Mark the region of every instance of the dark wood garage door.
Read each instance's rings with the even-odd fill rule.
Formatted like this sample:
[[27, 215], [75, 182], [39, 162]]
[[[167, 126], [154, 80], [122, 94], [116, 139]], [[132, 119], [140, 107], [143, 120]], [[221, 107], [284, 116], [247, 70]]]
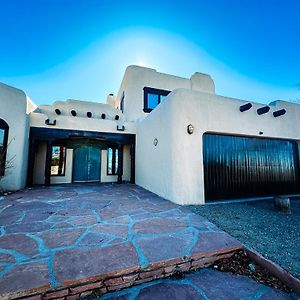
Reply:
[[204, 175], [205, 189], [205, 196], [206, 200], [230, 199], [260, 196], [267, 196], [283, 194], [291, 194], [300, 192], [299, 171], [299, 152], [297, 143], [291, 141], [261, 138], [231, 136], [227, 135], [211, 134], [206, 133], [203, 138]]

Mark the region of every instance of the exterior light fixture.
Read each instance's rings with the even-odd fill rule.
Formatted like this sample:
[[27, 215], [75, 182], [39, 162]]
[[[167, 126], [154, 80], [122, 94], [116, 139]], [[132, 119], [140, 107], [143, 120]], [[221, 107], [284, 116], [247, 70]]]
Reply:
[[119, 120], [119, 115], [116, 115], [115, 118], [115, 120]]
[[102, 119], [105, 119], [106, 118], [106, 114], [104, 113], [102, 113], [101, 116]]
[[194, 130], [194, 126], [191, 124], [190, 123], [187, 127], [187, 130], [188, 134], [193, 134]]
[[260, 115], [264, 114], [269, 112], [270, 108], [269, 106], [264, 106], [258, 109], [257, 110], [257, 114]]
[[158, 142], [158, 139], [156, 137], [153, 142], [154, 146], [157, 146]]
[[90, 118], [92, 117], [92, 113], [91, 112], [87, 112], [87, 117]]
[[274, 117], [278, 117], [283, 115], [287, 112], [286, 111], [285, 109], [281, 109], [281, 110], [274, 111], [273, 114]]
[[77, 114], [75, 110], [71, 110], [71, 115], [75, 117]]
[[246, 103], [248, 104], [241, 105], [239, 108], [240, 112], [243, 112], [248, 110], [252, 108], [252, 104], [250, 103]]

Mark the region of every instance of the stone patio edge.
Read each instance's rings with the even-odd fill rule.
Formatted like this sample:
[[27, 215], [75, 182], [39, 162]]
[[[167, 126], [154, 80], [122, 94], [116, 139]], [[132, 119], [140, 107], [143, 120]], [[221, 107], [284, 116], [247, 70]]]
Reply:
[[274, 262], [266, 258], [259, 253], [252, 249], [246, 247], [244, 248], [249, 257], [256, 263], [270, 272], [271, 274], [275, 276], [279, 279], [287, 286], [292, 289], [296, 292], [300, 294], [300, 280], [296, 278]]
[[179, 272], [182, 273], [189, 273], [209, 266], [219, 259], [231, 257], [237, 250], [243, 249], [244, 245], [240, 244], [235, 246], [219, 250], [214, 252], [200, 253], [195, 253], [187, 257], [182, 257], [150, 264], [143, 267], [139, 266], [133, 267], [128, 269], [89, 277], [77, 280], [63, 282], [63, 286], [57, 289], [47, 289], [44, 287], [21, 291], [4, 294], [0, 294], [0, 298], [4, 300], [13, 299], [40, 300], [60, 299], [73, 300], [79, 299], [88, 296], [95, 292], [100, 296], [108, 292], [116, 291], [133, 286], [158, 279], [167, 278]]

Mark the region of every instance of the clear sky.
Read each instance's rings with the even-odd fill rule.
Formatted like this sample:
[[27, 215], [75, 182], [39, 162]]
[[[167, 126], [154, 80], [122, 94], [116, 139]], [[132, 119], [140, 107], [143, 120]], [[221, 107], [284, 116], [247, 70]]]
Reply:
[[55, 0], [0, 0], [0, 81], [24, 90], [36, 104], [45, 104], [69, 98], [104, 102], [108, 93], [117, 93], [127, 64], [136, 64], [154, 68], [159, 71], [189, 78], [195, 71], [211, 74], [215, 82], [217, 94], [267, 103], [276, 99], [292, 101], [300, 98], [300, 0], [237, 0], [159, 1], [153, 0], [149, 1]]

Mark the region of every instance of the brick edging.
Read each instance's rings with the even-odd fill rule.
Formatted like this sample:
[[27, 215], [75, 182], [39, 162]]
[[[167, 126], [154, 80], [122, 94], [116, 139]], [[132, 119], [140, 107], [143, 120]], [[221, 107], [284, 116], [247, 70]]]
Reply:
[[248, 256], [256, 263], [267, 270], [273, 275], [277, 277], [279, 279], [287, 286], [295, 291], [295, 292], [300, 293], [300, 280], [296, 278], [281, 267], [274, 262], [264, 257], [259, 253], [252, 249], [246, 248], [245, 246], [245, 250]]
[[235, 252], [235, 251], [243, 248], [241, 244], [237, 246], [225, 249], [222, 251], [207, 253], [196, 253], [188, 257], [184, 257], [150, 264], [144, 267], [132, 268], [123, 272], [116, 272], [112, 274], [104, 274], [96, 278], [87, 278], [83, 283], [82, 281], [74, 282], [63, 287], [58, 290], [38, 291], [27, 293], [30, 291], [26, 291], [19, 293], [11, 293], [3, 295], [0, 295], [1, 299], [47, 300], [53, 299], [66, 300], [76, 300], [90, 295], [95, 292], [100, 296], [106, 293], [120, 290], [126, 288], [155, 280], [169, 277], [179, 272], [184, 273], [192, 272], [209, 266], [219, 259], [231, 257]]

